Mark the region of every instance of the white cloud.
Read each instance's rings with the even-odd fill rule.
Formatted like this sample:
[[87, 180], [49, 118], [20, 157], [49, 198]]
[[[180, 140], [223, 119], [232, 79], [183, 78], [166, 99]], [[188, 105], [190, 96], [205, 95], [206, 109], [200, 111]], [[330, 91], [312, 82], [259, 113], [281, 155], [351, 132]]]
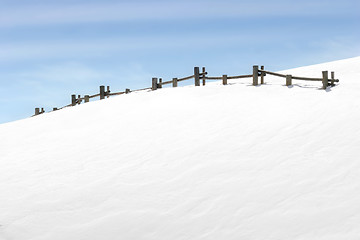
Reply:
[[28, 79], [30, 76], [30, 79], [36, 79], [41, 82], [48, 81], [55, 83], [69, 83], [73, 82], [84, 83], [90, 81], [96, 80], [105, 76], [103, 73], [100, 73], [89, 67], [83, 64], [75, 62], [66, 62], [59, 64], [44, 65], [38, 66], [35, 70], [28, 72], [23, 72], [15, 75], [21, 79]]
[[322, 15], [341, 14], [342, 9], [351, 10], [352, 1], [342, 1], [341, 4], [329, 1], [299, 1], [298, 3], [293, 1], [259, 1], [255, 3], [248, 1], [188, 1], [150, 1], [140, 2], [94, 3], [87, 3], [48, 5], [50, 4], [34, 5], [25, 5], [0, 8], [0, 27], [10, 27], [28, 25], [42, 25], [91, 22], [145, 20], [180, 19], [203, 18], [236, 17], [242, 18], [247, 17], [281, 16], [312, 15]]
[[[183, 48], [190, 49], [194, 48], [199, 49], [199, 48], [218, 47], [243, 44], [254, 44], [261, 41], [262, 33], [249, 34], [233, 33], [216, 34], [208, 36], [201, 34], [194, 33], [186, 35], [159, 35], [153, 36], [131, 37], [114, 38], [86, 39], [50, 41], [45, 41], [39, 40], [35, 42], [15, 43], [0, 44], [0, 61], [6, 62], [13, 61], [34, 59], [47, 58], [76, 57], [80, 56], [87, 57], [100, 57], [108, 54], [112, 54], [122, 52], [129, 52], [150, 49], [150, 50], [159, 49], [179, 49]], [[271, 41], [276, 38], [268, 36], [266, 41]]]

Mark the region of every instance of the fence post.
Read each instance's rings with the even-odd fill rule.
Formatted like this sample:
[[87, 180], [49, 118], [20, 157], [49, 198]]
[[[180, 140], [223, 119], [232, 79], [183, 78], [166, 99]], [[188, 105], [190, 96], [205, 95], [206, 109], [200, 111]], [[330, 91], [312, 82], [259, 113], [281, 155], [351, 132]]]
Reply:
[[[263, 72], [261, 72], [261, 84], [264, 84], [264, 79], [265, 73]], [[264, 66], [261, 66], [261, 70], [264, 70]]]
[[335, 73], [333, 72], [331, 72], [331, 86], [335, 86], [334, 81], [335, 83], [334, 79], [335, 81]]
[[105, 97], [105, 86], [100, 86], [100, 100], [104, 99]]
[[326, 89], [328, 85], [328, 71], [322, 71], [322, 74], [323, 78], [322, 76], [323, 89]]
[[58, 109], [59, 108], [55, 107], [54, 106], [53, 111], [57, 111]]
[[76, 95], [74, 94], [72, 95], [71, 96], [71, 105], [74, 106], [76, 105]]
[[177, 82], [178, 79], [177, 78], [173, 78], [172, 81], [173, 81], [172, 85], [173, 83], [173, 87], [177, 87], [178, 85], [178, 80]]
[[44, 108], [41, 108], [41, 113], [40, 111], [41, 114], [45, 112]]
[[35, 115], [39, 115], [40, 113], [40, 109], [39, 108], [35, 108]]
[[82, 101], [81, 99], [81, 95], [78, 95], [78, 104], [80, 105]]
[[162, 88], [162, 78], [159, 78], [159, 81], [158, 88]]
[[85, 103], [89, 102], [90, 96], [89, 95], [85, 95], [84, 98]]
[[106, 95], [108, 99], [110, 97], [109, 93], [110, 95], [110, 86], [107, 86], [107, 88]]
[[202, 77], [202, 82], [203, 86], [205, 86], [206, 80], [206, 73], [205, 75], [206, 70], [205, 67], [202, 67], [202, 74], [203, 72]]
[[223, 85], [227, 85], [227, 75], [223, 75], [222, 77], [222, 81]]
[[152, 78], [152, 90], [157, 90], [157, 78]]
[[286, 75], [286, 86], [288, 86], [292, 85], [292, 75]]
[[130, 93], [130, 89], [126, 88], [128, 89], [125, 89], [125, 92], [126, 94]]
[[195, 82], [195, 86], [200, 86], [199, 70], [199, 67], [194, 67], [194, 72]]
[[258, 67], [259, 66], [255, 65], [253, 67], [253, 85], [256, 86], [258, 85]]

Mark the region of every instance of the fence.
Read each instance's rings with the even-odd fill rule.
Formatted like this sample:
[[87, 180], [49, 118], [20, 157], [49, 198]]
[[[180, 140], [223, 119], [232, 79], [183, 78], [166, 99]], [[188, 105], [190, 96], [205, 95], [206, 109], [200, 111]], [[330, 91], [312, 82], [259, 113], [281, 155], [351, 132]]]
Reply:
[[[290, 75], [282, 74], [264, 70], [264, 65], [259, 68], [256, 64], [253, 68], [252, 74], [244, 75], [233, 76], [223, 75], [219, 77], [208, 77], [205, 67], [202, 67], [202, 71], [201, 73], [199, 67], [194, 67], [194, 73], [193, 75], [181, 78], [174, 78], [171, 80], [162, 82], [162, 78], [152, 78], [152, 86], [147, 88], [140, 89], [134, 90], [126, 89], [122, 92], [116, 92], [112, 93], [108, 85], [105, 91], [105, 86], [100, 86], [100, 90], [98, 94], [90, 95], [86, 95], [82, 98], [80, 95], [76, 96], [75, 94], [71, 95], [71, 104], [65, 106], [60, 108], [53, 108], [53, 111], [59, 110], [68, 107], [77, 105], [82, 103], [82, 102], [86, 103], [90, 101], [90, 99], [97, 97], [101, 100], [113, 96], [124, 94], [128, 94], [132, 92], [147, 90], [156, 90], [163, 87], [163, 85], [172, 84], [172, 87], [177, 87], [179, 82], [194, 79], [195, 86], [199, 86], [202, 79], [202, 85], [205, 86], [207, 80], [222, 80], [222, 85], [227, 85], [229, 79], [233, 79], [252, 78], [252, 85], [256, 86], [259, 85], [259, 76], [260, 78], [260, 84], [264, 84], [264, 79], [267, 74], [279, 77], [285, 78], [285, 85], [288, 86], [292, 85], [292, 80], [313, 81], [322, 81], [322, 89], [325, 89], [330, 86], [330, 87], [335, 86], [335, 82], [339, 82], [339, 80], [335, 78], [335, 73], [331, 71], [331, 77], [329, 80], [328, 71], [322, 71], [322, 78], [317, 78], [299, 77]], [[44, 108], [35, 108], [35, 116], [44, 113]]]

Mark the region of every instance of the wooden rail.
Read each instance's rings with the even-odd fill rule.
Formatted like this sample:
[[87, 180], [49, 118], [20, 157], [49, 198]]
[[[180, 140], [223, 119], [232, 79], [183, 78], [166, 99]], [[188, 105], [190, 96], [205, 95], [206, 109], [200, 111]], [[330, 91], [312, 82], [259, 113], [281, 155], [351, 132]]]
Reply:
[[[238, 76], [227, 76], [227, 79], [234, 79], [249, 78], [254, 76], [252, 75], [240, 75]], [[205, 79], [210, 80], [221, 80], [224, 78], [222, 77], [205, 77]]]
[[[76, 96], [75, 94], [71, 95], [71, 103], [67, 105], [60, 108], [53, 107], [53, 111], [60, 110], [64, 108], [77, 105], [83, 102], [85, 103], [89, 102], [91, 98], [99, 97], [100, 100], [114, 96], [135, 92], [149, 90], [156, 90], [163, 87], [163, 85], [172, 84], [172, 87], [177, 87], [179, 82], [187, 80], [194, 79], [195, 86], [200, 86], [200, 80], [202, 80], [203, 87], [206, 83], [206, 80], [222, 80], [222, 85], [227, 85], [229, 79], [233, 79], [252, 78], [252, 85], [256, 86], [259, 85], [259, 76], [260, 78], [260, 84], [264, 84], [264, 79], [267, 74], [287, 79], [285, 85], [288, 86], [292, 85], [292, 80], [315, 81], [321, 81], [323, 86], [321, 87], [324, 89], [334, 86], [339, 80], [335, 78], [335, 73], [331, 72], [330, 80], [328, 76], [328, 71], [322, 71], [322, 78], [318, 78], [302, 77], [294, 76], [287, 74], [282, 74], [264, 70], [264, 66], [260, 66], [254, 65], [252, 69], [252, 74], [232, 76], [223, 75], [218, 77], [216, 76], [207, 76], [208, 72], [205, 71], [205, 67], [202, 67], [202, 71], [200, 74], [200, 68], [195, 66], [194, 70], [194, 74], [186, 77], [180, 78], [174, 78], [168, 81], [162, 81], [162, 78], [152, 78], [152, 86], [150, 87], [135, 90], [125, 89], [125, 91], [117, 92], [110, 92], [110, 86], [107, 86], [105, 91], [105, 86], [99, 86], [99, 93], [91, 95], [86, 95], [82, 97], [80, 95]], [[34, 116], [42, 114], [45, 112], [44, 108], [35, 108], [35, 114]]]
[[118, 95], [125, 94], [125, 92], [118, 92], [116, 93], [109, 93], [108, 96], [114, 96]]
[[258, 70], [259, 72], [263, 72], [267, 74], [276, 76], [281, 77], [287, 78], [286, 77], [286, 75], [272, 72], [263, 70]]
[[[313, 81], [321, 81], [324, 79], [322, 78], [316, 78], [302, 77], [292, 76], [291, 78], [295, 80]], [[259, 72], [263, 72], [267, 74], [281, 77], [285, 78], [289, 75], [281, 74], [277, 73], [268, 71], [260, 70], [259, 71]], [[333, 79], [334, 82], [339, 82], [339, 80], [337, 79]]]
[[[304, 77], [300, 77], [292, 76], [292, 79], [300, 80], [313, 81], [322, 81], [322, 78], [314, 78]], [[259, 72], [262, 72], [267, 74], [276, 76], [285, 78], [289, 75], [281, 74], [277, 73], [263, 70], [259, 70]]]
[[234, 79], [249, 78], [254, 76], [252, 75], [240, 75], [238, 76], [228, 76], [228, 79]]
[[134, 90], [131, 92], [134, 92], [146, 90], [151, 90], [151, 87], [147, 87], [149, 88], [146, 88]]
[[206, 80], [220, 80], [223, 78], [221, 77], [205, 77]]

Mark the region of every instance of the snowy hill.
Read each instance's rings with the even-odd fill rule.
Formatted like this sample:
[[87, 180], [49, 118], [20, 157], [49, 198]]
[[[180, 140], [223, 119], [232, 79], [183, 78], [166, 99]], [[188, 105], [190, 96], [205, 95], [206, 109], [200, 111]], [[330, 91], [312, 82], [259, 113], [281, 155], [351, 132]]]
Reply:
[[250, 79], [236, 80], [224, 87], [217, 82], [203, 87], [190, 86], [129, 94], [89, 103], [23, 120], [0, 125], [0, 240], [108, 240], [115, 239], [191, 240], [287, 239], [359, 239], [360, 233], [360, 57], [283, 71], [298, 76], [320, 77], [323, 70], [334, 71], [340, 83], [329, 91], [320, 90], [321, 82], [293, 81], [294, 87], [284, 87], [285, 79], [266, 76], [266, 85], [252, 87]]

